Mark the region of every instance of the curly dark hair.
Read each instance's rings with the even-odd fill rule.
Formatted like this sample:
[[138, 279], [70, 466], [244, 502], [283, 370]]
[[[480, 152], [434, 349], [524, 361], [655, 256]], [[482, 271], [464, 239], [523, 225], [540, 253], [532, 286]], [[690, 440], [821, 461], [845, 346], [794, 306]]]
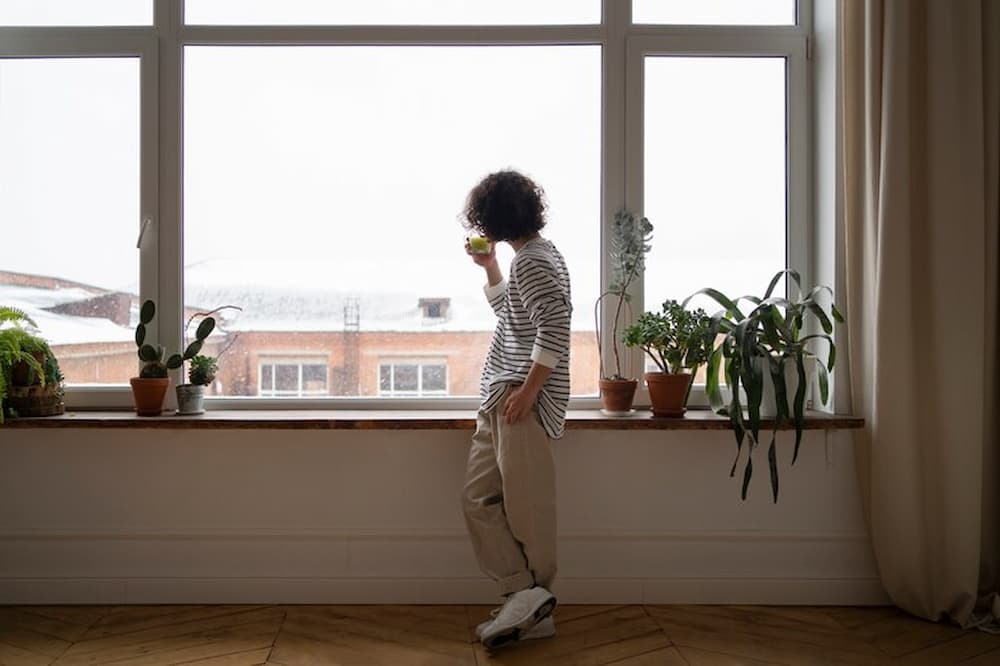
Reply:
[[503, 170], [486, 176], [469, 193], [465, 207], [463, 224], [468, 229], [478, 233], [495, 242], [516, 240], [532, 234], [542, 229], [546, 223], [547, 203], [543, 189], [529, 178], [514, 170]]

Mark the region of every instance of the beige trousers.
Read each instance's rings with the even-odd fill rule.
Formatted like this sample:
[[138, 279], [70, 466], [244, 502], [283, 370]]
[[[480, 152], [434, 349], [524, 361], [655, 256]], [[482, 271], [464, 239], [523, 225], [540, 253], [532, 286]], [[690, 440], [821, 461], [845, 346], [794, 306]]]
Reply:
[[477, 428], [472, 439], [462, 500], [464, 513], [474, 550], [482, 570], [499, 584], [501, 594], [508, 594], [537, 585], [550, 589], [556, 572], [556, 521], [555, 474], [549, 439], [540, 422], [536, 409], [511, 426], [504, 423], [503, 409], [506, 393], [489, 412], [478, 411]]

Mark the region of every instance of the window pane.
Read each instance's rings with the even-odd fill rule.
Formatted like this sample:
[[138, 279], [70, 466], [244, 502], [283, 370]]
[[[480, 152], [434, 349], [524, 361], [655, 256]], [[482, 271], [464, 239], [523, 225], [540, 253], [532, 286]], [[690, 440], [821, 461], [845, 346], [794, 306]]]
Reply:
[[349, 2], [320, 0], [186, 0], [185, 11], [187, 24], [359, 25], [448, 25], [541, 24], [592, 24], [600, 22], [601, 14], [600, 0], [371, 0]]
[[422, 367], [422, 389], [424, 392], [433, 391], [445, 391], [447, 387], [446, 384], [446, 366], [440, 365], [426, 365]]
[[311, 365], [304, 365], [302, 369], [303, 385], [303, 391], [313, 393], [325, 393], [327, 388], [327, 369], [325, 365]]
[[299, 366], [295, 365], [274, 365], [275, 375], [275, 389], [278, 391], [287, 391], [298, 392], [300, 388], [299, 381]]
[[152, 0], [46, 0], [0, 0], [0, 26], [91, 26], [152, 25]]
[[[786, 136], [785, 61], [781, 58], [725, 58], [647, 57], [645, 65], [645, 148], [644, 211], [655, 228], [645, 276], [645, 309], [657, 309], [665, 299], [681, 300], [701, 287], [712, 286], [733, 297], [762, 293], [773, 274], [786, 266]], [[721, 308], [706, 298], [698, 303], [712, 314]]]
[[418, 391], [418, 376], [417, 374], [418, 366], [414, 365], [394, 365], [394, 391]]
[[796, 0], [633, 0], [633, 23], [694, 25], [703, 24], [728, 25], [732, 24], [751, 25], [796, 25]]
[[135, 58], [91, 58], [83, 59], [0, 59], [0, 220], [4, 245], [0, 257], [0, 304], [25, 310], [39, 326], [41, 336], [51, 342], [68, 384], [126, 384], [138, 371], [133, 329], [137, 318], [138, 253], [135, 246], [139, 223], [139, 60]]
[[261, 390], [269, 392], [274, 390], [273, 379], [274, 374], [272, 365], [263, 365], [261, 368]]
[[[330, 394], [340, 396], [375, 396], [383, 384], [378, 359], [403, 354], [453, 359], [448, 380], [451, 395], [478, 396], [480, 372], [497, 319], [482, 293], [483, 271], [469, 260], [463, 249], [466, 233], [458, 219], [469, 190], [487, 173], [512, 166], [526, 172], [547, 190], [550, 223], [544, 232], [563, 252], [572, 274], [574, 321], [572, 382], [575, 394], [596, 394], [597, 371], [592, 313], [599, 282], [600, 152], [600, 48], [588, 47], [188, 47], [185, 52], [185, 302], [205, 308], [225, 304], [240, 305], [239, 337], [220, 365], [220, 379], [230, 395], [246, 394], [226, 373], [255, 365], [260, 352], [280, 349], [292, 355], [323, 352], [330, 357]], [[440, 302], [441, 318], [426, 317], [421, 302]], [[504, 244], [497, 251], [506, 274], [513, 252]]]

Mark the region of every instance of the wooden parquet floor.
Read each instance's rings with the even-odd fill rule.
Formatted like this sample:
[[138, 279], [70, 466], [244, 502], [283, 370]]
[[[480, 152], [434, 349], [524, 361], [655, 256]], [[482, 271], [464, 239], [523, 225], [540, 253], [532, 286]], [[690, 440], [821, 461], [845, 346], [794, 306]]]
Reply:
[[200, 666], [246, 666], [264, 664], [287, 666], [453, 666], [467, 665], [648, 666], [730, 666], [740, 664], [904, 664], [1000, 666], [1000, 636], [916, 620], [893, 608], [721, 606], [560, 606], [556, 612], [557, 634], [555, 638], [517, 644], [489, 656], [474, 639], [473, 629], [489, 612], [486, 606], [190, 606], [0, 606], [0, 664], [14, 666], [69, 666], [104, 664], [146, 666], [185, 664]]

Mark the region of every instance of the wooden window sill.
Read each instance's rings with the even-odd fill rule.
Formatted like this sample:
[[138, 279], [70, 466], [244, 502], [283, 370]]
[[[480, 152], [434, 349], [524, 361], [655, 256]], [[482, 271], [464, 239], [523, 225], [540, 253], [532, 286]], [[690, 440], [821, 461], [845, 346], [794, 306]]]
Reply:
[[[131, 411], [78, 411], [52, 417], [8, 419], [0, 429], [39, 428], [184, 429], [363, 430], [473, 430], [475, 425], [475, 415], [467, 410], [432, 411], [424, 410], [213, 410], [197, 416], [178, 416], [166, 413], [158, 417], [138, 417]], [[596, 410], [572, 410], [567, 413], [567, 430], [729, 430], [729, 420], [706, 409], [692, 409], [682, 418], [654, 418], [647, 409], [639, 409], [628, 417], [609, 417]], [[855, 416], [807, 412], [805, 430], [859, 429], [863, 427], [863, 418]], [[791, 424], [783, 424], [780, 429], [792, 430]], [[769, 430], [772, 422], [766, 421], [762, 427]]]

